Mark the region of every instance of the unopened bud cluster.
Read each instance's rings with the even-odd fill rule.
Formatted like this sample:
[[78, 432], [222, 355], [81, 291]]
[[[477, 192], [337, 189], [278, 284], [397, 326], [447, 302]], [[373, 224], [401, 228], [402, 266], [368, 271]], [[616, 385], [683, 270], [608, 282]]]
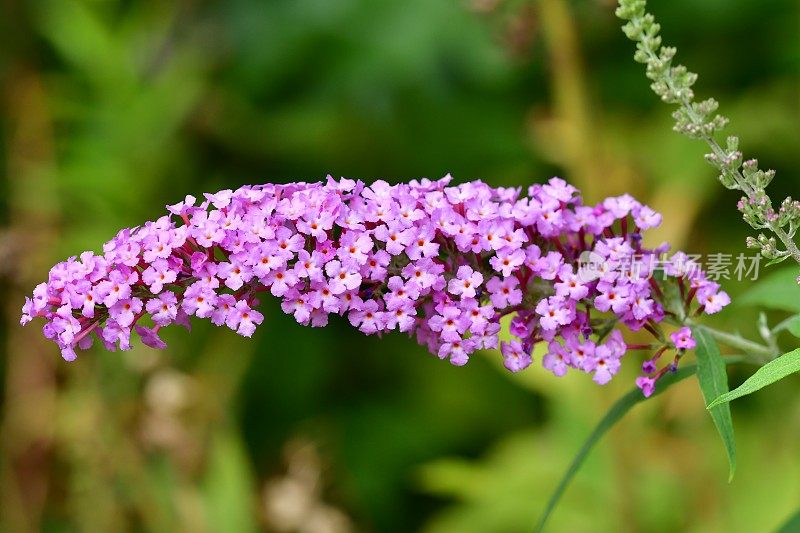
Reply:
[[794, 240], [800, 221], [800, 205], [789, 197], [784, 201], [779, 211], [775, 212], [765, 190], [775, 175], [775, 170], [761, 170], [756, 159], [743, 160], [737, 137], [728, 137], [726, 147], [719, 146], [714, 136], [727, 125], [728, 119], [716, 113], [719, 104], [713, 99], [695, 103], [692, 87], [697, 79], [697, 75], [687, 70], [684, 66], [672, 64], [677, 49], [662, 45], [659, 25], [651, 14], [646, 12], [646, 0], [620, 0], [616, 15], [627, 21], [622, 30], [628, 38], [636, 42], [635, 60], [646, 65], [646, 75], [652, 81], [651, 88], [665, 102], [679, 106], [674, 112], [675, 130], [689, 137], [706, 141], [712, 150], [705, 158], [719, 171], [718, 180], [727, 188], [741, 191], [746, 195], [738, 205], [744, 219], [755, 230], [765, 230], [775, 234], [777, 239], [760, 234], [755, 238], [748, 239], [748, 246], [759, 250], [765, 258], [778, 262], [791, 256], [800, 264], [800, 252]]

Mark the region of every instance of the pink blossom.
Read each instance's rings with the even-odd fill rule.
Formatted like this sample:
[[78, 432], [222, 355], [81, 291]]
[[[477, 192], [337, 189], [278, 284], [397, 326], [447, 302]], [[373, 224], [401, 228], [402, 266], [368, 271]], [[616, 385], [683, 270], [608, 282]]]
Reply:
[[263, 320], [263, 315], [259, 312], [250, 308], [246, 301], [241, 300], [237, 302], [235, 307], [226, 323], [231, 329], [235, 329], [240, 335], [247, 337], [251, 337], [257, 325], [261, 324]]
[[560, 326], [568, 324], [574, 319], [574, 308], [567, 302], [558, 296], [554, 296], [549, 298], [541, 300], [537, 305], [535, 310], [540, 317], [539, 321], [543, 329], [548, 330], [554, 330]]
[[[147, 346], [163, 347], [159, 329], [175, 322], [190, 328], [190, 314], [250, 337], [264, 318], [256, 309], [259, 295], [268, 293], [281, 299], [281, 308], [302, 325], [325, 326], [332, 312], [341, 315], [366, 335], [397, 330], [408, 333], [435, 355], [461, 366], [476, 349], [496, 349], [502, 323], [514, 339], [501, 345], [505, 365], [514, 372], [530, 365], [532, 349], [541, 341], [549, 344], [542, 365], [559, 376], [571, 370], [593, 374], [594, 381], [604, 384], [616, 374], [627, 347], [621, 329], [649, 331], [661, 339], [658, 329], [666, 314], [664, 296], [688, 289], [682, 301], [687, 315], [719, 312], [731, 299], [684, 254], [676, 253], [666, 265], [655, 266], [666, 247], [644, 249], [640, 232], [659, 223], [660, 215], [627, 195], [608, 199], [596, 206], [584, 205], [578, 190], [557, 178], [528, 187], [524, 197], [521, 188], [493, 188], [479, 181], [450, 186], [450, 175], [440, 180], [424, 179], [394, 186], [382, 180], [369, 185], [355, 180], [326, 178], [322, 182], [256, 185], [204, 195], [202, 204], [192, 197], [168, 207], [169, 214], [132, 229], [124, 229], [103, 246], [103, 255], [86, 252], [55, 265], [22, 306], [21, 325], [42, 317], [44, 335], [58, 345], [65, 359], [71, 360], [97, 338], [109, 349], [129, 349], [131, 331], [136, 331]], [[683, 327], [649, 359], [654, 381], [671, 365], [657, 370], [658, 356], [666, 350], [687, 350], [694, 343]], [[597, 271], [587, 278], [577, 271], [584, 253], [597, 260]]]
[[476, 289], [483, 283], [483, 275], [479, 272], [474, 271], [471, 267], [465, 265], [458, 268], [457, 274], [456, 278], [450, 280], [448, 286], [448, 290], [451, 294], [465, 298], [473, 298], [476, 294]]
[[490, 259], [490, 264], [494, 270], [499, 272], [505, 277], [511, 276], [513, 272], [517, 271], [524, 261], [527, 254], [520, 249], [510, 251], [506, 251], [502, 249], [496, 255]]
[[532, 362], [531, 354], [524, 350], [521, 342], [517, 340], [513, 340], [509, 342], [501, 342], [501, 352], [504, 358], [503, 362], [505, 367], [512, 372], [516, 372], [526, 369]]
[[523, 294], [519, 287], [519, 281], [514, 277], [509, 277], [501, 280], [499, 277], [493, 277], [487, 284], [487, 289], [490, 294], [490, 299], [493, 306], [500, 309], [510, 306], [521, 304]]
[[655, 379], [650, 377], [639, 376], [635, 381], [636, 386], [640, 389], [645, 397], [650, 397], [654, 393], [655, 387]]
[[340, 294], [348, 290], [356, 289], [361, 284], [362, 276], [356, 271], [345, 268], [340, 261], [336, 260], [327, 263], [324, 270], [329, 277], [329, 287], [334, 294]]
[[670, 338], [677, 349], [694, 349], [696, 345], [696, 342], [689, 327], [681, 327], [680, 329], [670, 334]]
[[171, 269], [167, 260], [158, 258], [149, 267], [142, 272], [142, 281], [148, 285], [153, 294], [157, 294], [162, 291], [164, 285], [172, 283], [177, 279], [177, 272]]

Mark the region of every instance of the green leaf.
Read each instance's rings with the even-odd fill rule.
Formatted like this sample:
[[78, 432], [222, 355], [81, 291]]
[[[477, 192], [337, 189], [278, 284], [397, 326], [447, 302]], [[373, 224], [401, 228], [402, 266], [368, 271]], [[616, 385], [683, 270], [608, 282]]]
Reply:
[[785, 377], [796, 372], [800, 371], [800, 347], [779, 357], [771, 361], [760, 368], [749, 378], [737, 388], [732, 391], [722, 394], [712, 401], [708, 406], [709, 409], [714, 408], [719, 405], [752, 393]]
[[[542, 531], [549, 517], [574, 476], [582, 465], [591, 450], [601, 437], [635, 405], [647, 399], [638, 388], [634, 388], [618, 400], [609, 410], [590, 434], [578, 452], [551, 496], [546, 507], [537, 524], [535, 531]], [[696, 373], [698, 369], [697, 365], [688, 365], [671, 374], [666, 375], [659, 381], [652, 397], [659, 395], [672, 385]], [[728, 357], [723, 360], [723, 365], [742, 361], [740, 357]]]
[[800, 312], [800, 287], [796, 280], [798, 273], [797, 268], [793, 267], [776, 271], [762, 279], [751, 289], [737, 298], [737, 303], [748, 305], [757, 305], [769, 308], [793, 312]]
[[[714, 339], [701, 327], [695, 327], [692, 332], [697, 342], [695, 350], [698, 368], [697, 373], [700, 386], [706, 405], [720, 396], [728, 392], [728, 383], [724, 360]], [[730, 407], [728, 403], [709, 408], [711, 416], [725, 447], [729, 463], [729, 481], [731, 481], [735, 472], [736, 464], [736, 453], [733, 426], [730, 411]]]
[[784, 261], [790, 257], [790, 256], [791, 255], [787, 254], [773, 259], [769, 261], [764, 265], [766, 266], [772, 266], [780, 263]]
[[800, 531], [800, 509], [792, 515], [777, 531], [776, 533], [795, 533]]

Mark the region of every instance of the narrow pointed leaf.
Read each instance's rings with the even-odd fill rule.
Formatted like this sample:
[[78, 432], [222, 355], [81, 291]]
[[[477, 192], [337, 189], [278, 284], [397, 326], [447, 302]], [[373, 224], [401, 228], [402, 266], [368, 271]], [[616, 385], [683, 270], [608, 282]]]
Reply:
[[[541, 516], [535, 529], [537, 532], [542, 531], [546, 523], [566, 489], [593, 447], [608, 430], [612, 427], [635, 405], [647, 399], [638, 388], [634, 388], [618, 400], [607, 412], [586, 440], [578, 452], [551, 496], [545, 509]], [[689, 365], [679, 369], [676, 373], [666, 375], [659, 381], [652, 397], [659, 395], [672, 385], [696, 373], [697, 365]], [[725, 357], [724, 364], [730, 364], [741, 361], [740, 357]]]
[[776, 258], [769, 261], [763, 266], [767, 266], [766, 267], [775, 265], [780, 263], [784, 261], [790, 257], [790, 255], [788, 254]]
[[779, 357], [761, 367], [749, 378], [737, 388], [718, 397], [708, 405], [709, 409], [757, 391], [764, 387], [782, 379], [787, 376], [800, 371], [800, 348]]
[[[720, 396], [728, 392], [728, 381], [724, 360], [714, 339], [701, 327], [697, 327], [692, 330], [697, 344], [695, 351], [698, 367], [697, 372], [699, 384], [705, 401], [707, 405]], [[732, 480], [736, 467], [736, 453], [733, 427], [729, 404], [725, 403], [708, 409], [713, 421], [723, 442], [729, 460], [729, 481]]]

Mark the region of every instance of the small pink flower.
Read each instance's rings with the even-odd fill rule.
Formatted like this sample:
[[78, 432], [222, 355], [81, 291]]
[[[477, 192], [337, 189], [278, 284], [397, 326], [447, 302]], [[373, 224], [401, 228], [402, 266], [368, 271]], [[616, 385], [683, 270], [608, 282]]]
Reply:
[[329, 278], [329, 284], [331, 291], [335, 294], [340, 294], [346, 291], [357, 288], [362, 282], [362, 276], [356, 271], [345, 268], [340, 261], [334, 260], [327, 263], [325, 267], [325, 271]]
[[492, 304], [499, 309], [506, 307], [520, 304], [522, 300], [523, 294], [519, 287], [519, 282], [516, 277], [511, 277], [503, 279], [494, 276], [487, 284], [487, 290], [489, 291]]
[[501, 352], [504, 357], [504, 366], [512, 372], [516, 372], [526, 369], [532, 362], [531, 355], [523, 349], [521, 341], [513, 340], [509, 342], [501, 342]]
[[696, 345], [696, 341], [693, 337], [691, 329], [685, 326], [670, 334], [670, 338], [677, 349], [694, 349]]
[[641, 376], [635, 379], [635, 383], [638, 388], [642, 390], [643, 395], [646, 397], [650, 397], [653, 393], [655, 389], [655, 379], [650, 377]]
[[263, 315], [259, 312], [250, 308], [246, 301], [241, 300], [237, 302], [235, 307], [226, 323], [231, 329], [235, 329], [239, 334], [245, 337], [251, 337], [257, 326], [263, 322]]
[[450, 280], [448, 286], [448, 290], [451, 294], [459, 296], [463, 298], [473, 298], [476, 294], [476, 289], [483, 283], [483, 275], [475, 271], [470, 267], [465, 265], [458, 268], [456, 278]]

